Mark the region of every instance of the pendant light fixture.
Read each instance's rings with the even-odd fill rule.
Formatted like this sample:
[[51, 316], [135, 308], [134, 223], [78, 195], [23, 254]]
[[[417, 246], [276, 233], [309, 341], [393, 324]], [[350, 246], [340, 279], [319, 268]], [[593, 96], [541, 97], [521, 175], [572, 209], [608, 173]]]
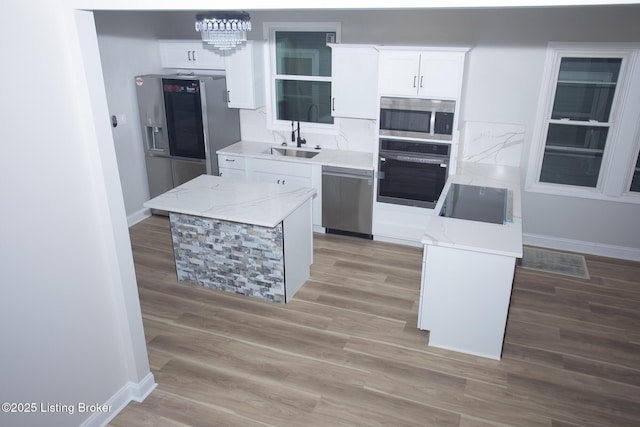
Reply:
[[227, 11], [219, 11], [215, 12], [207, 12], [196, 15], [195, 30], [201, 33], [202, 41], [220, 50], [226, 50], [233, 49], [247, 40], [246, 33], [251, 30], [251, 25], [250, 16], [247, 12]]

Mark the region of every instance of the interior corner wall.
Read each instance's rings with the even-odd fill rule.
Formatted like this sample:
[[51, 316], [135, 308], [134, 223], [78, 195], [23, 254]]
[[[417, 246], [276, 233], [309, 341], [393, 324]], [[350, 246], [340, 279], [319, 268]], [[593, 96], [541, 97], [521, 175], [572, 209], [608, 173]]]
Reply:
[[115, 116], [118, 125], [111, 128], [121, 181], [126, 214], [130, 225], [145, 217], [146, 211], [141, 204], [149, 198], [142, 135], [139, 120], [134, 79], [135, 75], [161, 73], [159, 49], [155, 35], [155, 23], [143, 15], [131, 13], [96, 13], [96, 23], [102, 68], [110, 116]]
[[[121, 192], [109, 193], [119, 183], [114, 159], [107, 169], [97, 162], [97, 140], [88, 137], [87, 126], [93, 126], [93, 116], [82, 108], [81, 82], [70, 44], [73, 20], [64, 1], [36, 0], [27, 3], [16, 0], [7, 0], [0, 15], [0, 34], [5, 42], [0, 45], [0, 55], [8, 60], [19, 61], [19, 67], [0, 67], [0, 77], [5, 83], [0, 101], [0, 113], [3, 118], [3, 152], [0, 158], [0, 192], [2, 196], [0, 256], [0, 329], [2, 333], [2, 363], [0, 367], [0, 402], [35, 403], [35, 411], [30, 413], [0, 412], [0, 425], [39, 426], [69, 426], [84, 423], [93, 414], [79, 411], [79, 403], [103, 403], [136, 378], [130, 373], [134, 362], [131, 355], [127, 321], [122, 317], [124, 301], [118, 297], [131, 282], [125, 283], [115, 260], [120, 259], [114, 246], [106, 243], [116, 235], [127, 238], [125, 225], [113, 227], [102, 207], [122, 202]], [[25, 16], [34, 28], [47, 28], [45, 43], [39, 31], [24, 31]], [[49, 405], [63, 405], [49, 410]]]

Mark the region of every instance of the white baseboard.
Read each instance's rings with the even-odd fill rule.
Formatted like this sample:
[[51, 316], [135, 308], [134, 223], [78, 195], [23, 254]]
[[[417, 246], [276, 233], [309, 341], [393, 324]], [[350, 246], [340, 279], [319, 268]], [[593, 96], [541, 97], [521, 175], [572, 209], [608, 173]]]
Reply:
[[636, 261], [640, 261], [640, 249], [636, 248], [626, 247], [574, 240], [526, 233], [523, 233], [523, 244], [546, 248], [594, 255]]
[[130, 227], [143, 220], [151, 216], [151, 210], [147, 208], [143, 208], [138, 211], [131, 214], [127, 216], [127, 222], [129, 227]]
[[150, 372], [138, 383], [129, 382], [125, 385], [109, 399], [104, 404], [111, 410], [103, 412], [95, 412], [86, 420], [81, 425], [81, 427], [92, 427], [105, 426], [132, 401], [141, 402], [157, 387], [153, 374]]

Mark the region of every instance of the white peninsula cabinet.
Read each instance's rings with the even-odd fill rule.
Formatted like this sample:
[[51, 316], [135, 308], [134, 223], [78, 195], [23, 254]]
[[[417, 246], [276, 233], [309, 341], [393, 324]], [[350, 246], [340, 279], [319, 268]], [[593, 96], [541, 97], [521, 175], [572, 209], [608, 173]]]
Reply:
[[256, 109], [265, 106], [264, 85], [264, 70], [263, 65], [264, 51], [264, 43], [257, 41], [247, 41], [246, 44], [230, 51], [224, 54], [224, 65], [226, 73], [227, 95], [228, 108]]
[[[422, 240], [424, 246], [418, 322], [418, 328], [430, 331], [428, 345], [497, 360], [501, 359], [512, 289], [516, 260], [522, 257], [522, 220], [520, 186], [520, 169], [516, 167], [467, 163], [462, 162], [455, 175], [450, 177], [442, 193], [448, 196], [440, 199], [434, 211], [441, 214], [446, 203], [446, 215], [434, 214], [428, 218]], [[502, 221], [487, 221], [480, 218], [492, 211], [504, 216]], [[500, 194], [504, 190], [508, 196], [500, 196], [497, 200], [503, 203], [489, 205], [490, 194]], [[466, 187], [464, 192], [449, 193], [454, 186]]]
[[199, 69], [222, 70], [225, 68], [225, 61], [224, 57], [213, 49], [208, 49], [203, 45], [202, 41], [194, 40], [159, 40], [159, 47], [162, 67], [166, 68], [187, 69]]
[[461, 92], [464, 60], [468, 48], [408, 48], [379, 46], [379, 84], [380, 95], [406, 96], [417, 97], [451, 99], [458, 99]]
[[377, 90], [378, 82], [378, 52], [374, 46], [360, 45], [354, 45], [328, 44], [332, 50], [331, 116], [338, 117], [368, 119], [376, 119], [378, 114]]

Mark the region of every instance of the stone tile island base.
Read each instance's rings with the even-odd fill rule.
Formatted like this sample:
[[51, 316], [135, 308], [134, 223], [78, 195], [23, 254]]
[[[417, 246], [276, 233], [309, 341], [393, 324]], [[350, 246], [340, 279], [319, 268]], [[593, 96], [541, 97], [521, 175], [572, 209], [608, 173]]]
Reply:
[[216, 289], [259, 298], [280, 303], [287, 303], [310, 276], [310, 266], [313, 262], [313, 240], [311, 226], [311, 199], [308, 199], [298, 208], [273, 227], [243, 223], [173, 212], [169, 213], [177, 275], [178, 280]]
[[283, 223], [273, 228], [232, 222], [171, 212], [170, 217], [171, 230], [178, 280], [221, 290], [260, 298], [281, 303], [285, 303]]

